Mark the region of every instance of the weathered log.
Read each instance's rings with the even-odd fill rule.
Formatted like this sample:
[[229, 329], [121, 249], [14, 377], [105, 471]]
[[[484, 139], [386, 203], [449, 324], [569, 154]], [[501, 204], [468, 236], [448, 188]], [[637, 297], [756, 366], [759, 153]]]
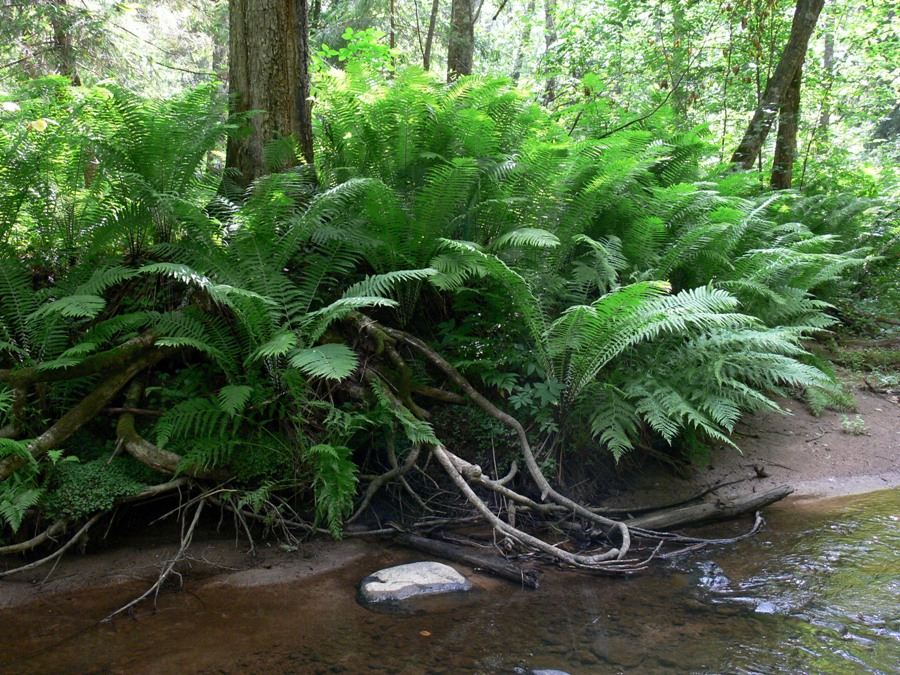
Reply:
[[479, 553], [469, 550], [464, 547], [408, 533], [398, 533], [396, 539], [406, 545], [417, 550], [449, 560], [487, 571], [495, 575], [530, 588], [538, 588], [538, 573], [534, 570], [528, 570], [497, 556]]
[[747, 513], [752, 513], [763, 507], [785, 498], [793, 492], [793, 488], [785, 484], [768, 491], [742, 496], [727, 502], [716, 501], [678, 507], [644, 515], [624, 521], [630, 529], [665, 530], [717, 520], [729, 519]]

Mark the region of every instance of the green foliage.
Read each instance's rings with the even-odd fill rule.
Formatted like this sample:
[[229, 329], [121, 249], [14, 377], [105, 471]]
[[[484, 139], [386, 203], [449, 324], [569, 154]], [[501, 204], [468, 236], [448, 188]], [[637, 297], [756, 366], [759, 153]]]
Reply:
[[[708, 175], [703, 132], [669, 132], [664, 119], [606, 135], [588, 118], [574, 136], [503, 80], [464, 78], [448, 86], [417, 68], [401, 69], [390, 79], [353, 67], [320, 73], [317, 95], [317, 183], [306, 166], [263, 177], [231, 202], [215, 192], [221, 175], [205, 171], [207, 154], [225, 134], [219, 98], [207, 87], [167, 102], [143, 101], [118, 89], [75, 91], [55, 80], [35, 84], [19, 110], [0, 118], [0, 152], [21, 175], [5, 170], [0, 204], [0, 364], [60, 372], [145, 332], [178, 355], [146, 374], [145, 405], [163, 413], [142, 435], [183, 458], [179, 471], [200, 467], [232, 475], [240, 504], [261, 512], [275, 507], [275, 492], [290, 489], [314, 498], [315, 521], [337, 537], [355, 497], [359, 470], [351, 451], [364, 443], [380, 449], [399, 429], [403, 447], [440, 443], [445, 436], [403, 404], [431, 371], [405, 352], [388, 365], [385, 345], [358, 330], [359, 311], [431, 340], [478, 388], [524, 419], [536, 441], [552, 438], [562, 453], [609, 452], [615, 457], [651, 445], [669, 445], [701, 459], [713, 441], [725, 443], [743, 412], [777, 408], [771, 395], [801, 392], [816, 406], [836, 393], [835, 379], [803, 349], [803, 341], [833, 324], [831, 303], [859, 291], [859, 280], [877, 261], [856, 235], [872, 216], [853, 200], [831, 201], [791, 195], [761, 196], [746, 177]], [[32, 464], [2, 486], [2, 522], [16, 528], [30, 507], [77, 520], [141, 489], [145, 481], [127, 473], [125, 464], [92, 459], [73, 466]], [[40, 409], [21, 412], [28, 427], [44, 428], [92, 391], [96, 377], [49, 383]], [[509, 461], [509, 440], [482, 420], [472, 435], [503, 441], [498, 466]], [[1, 389], [0, 422], [12, 413], [12, 392]], [[3, 441], [0, 454], [24, 453], [22, 442]], [[22, 123], [46, 117], [56, 124], [26, 129]], [[356, 48], [375, 35], [351, 33]], [[82, 165], [97, 161], [89, 182]]]
[[45, 505], [48, 515], [53, 518], [65, 518], [74, 521], [87, 517], [97, 512], [111, 509], [116, 499], [139, 492], [147, 486], [135, 479], [123, 460], [119, 459], [109, 462], [104, 458], [83, 462], [65, 462], [55, 466], [50, 478], [50, 489], [45, 500]]
[[316, 444], [303, 451], [303, 459], [310, 465], [312, 472], [312, 485], [315, 495], [317, 524], [324, 524], [335, 539], [341, 539], [343, 519], [351, 513], [358, 479], [356, 475], [358, 469], [350, 458], [352, 452], [348, 447], [325, 444]]

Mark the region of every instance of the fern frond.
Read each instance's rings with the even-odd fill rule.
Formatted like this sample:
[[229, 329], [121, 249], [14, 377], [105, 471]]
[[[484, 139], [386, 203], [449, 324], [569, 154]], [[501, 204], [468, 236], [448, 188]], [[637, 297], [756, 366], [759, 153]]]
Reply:
[[316, 503], [316, 524], [325, 524], [334, 539], [341, 539], [343, 519], [352, 512], [353, 500], [356, 490], [358, 468], [351, 458], [352, 453], [350, 449], [344, 446], [335, 446], [327, 444], [316, 444], [303, 451], [303, 458], [310, 466], [313, 475], [312, 482]]
[[309, 377], [336, 380], [341, 380], [351, 375], [358, 366], [358, 358], [355, 352], [346, 345], [338, 343], [330, 343], [299, 350], [292, 353], [289, 360], [290, 364]]

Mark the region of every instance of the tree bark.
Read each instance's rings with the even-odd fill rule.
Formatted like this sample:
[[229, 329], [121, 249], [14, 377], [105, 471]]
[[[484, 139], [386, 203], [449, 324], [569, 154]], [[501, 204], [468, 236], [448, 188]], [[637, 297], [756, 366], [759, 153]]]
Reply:
[[526, 9], [526, 13], [529, 19], [522, 28], [513, 69], [510, 77], [514, 83], [518, 83], [520, 77], [526, 51], [530, 41], [531, 28], [530, 17], [535, 13], [535, 0], [529, 0]]
[[[828, 83], [818, 122], [818, 127], [820, 134], [822, 140], [827, 140], [829, 135], [831, 118], [831, 110], [830, 91], [834, 76], [834, 34], [830, 29], [824, 38], [823, 68], [825, 72], [825, 76]], [[829, 21], [828, 27], [830, 28], [833, 22]]]
[[233, 112], [263, 111], [254, 115], [250, 121], [251, 133], [229, 138], [226, 165], [240, 172], [239, 184], [245, 187], [269, 170], [264, 159], [264, 150], [267, 143], [276, 138], [293, 135], [298, 140], [303, 158], [309, 164], [313, 163], [310, 93], [307, 0], [229, 0], [230, 20], [229, 56], [230, 65], [229, 84], [233, 99]]
[[802, 64], [795, 74], [784, 96], [783, 102], [778, 114], [778, 128], [770, 183], [772, 188], [776, 190], [791, 189], [794, 161], [797, 151], [797, 137], [800, 114], [800, 103], [802, 76]]
[[430, 70], [431, 62], [431, 55], [438, 11], [439, 9], [439, 0], [433, 0], [430, 15], [428, 28], [423, 53], [423, 66], [426, 71]]
[[772, 76], [768, 81], [764, 93], [744, 136], [731, 158], [731, 162], [749, 170], [758, 156], [793, 78], [803, 61], [820, 13], [824, 4], [824, 0], [798, 0], [787, 45]]
[[50, 4], [55, 8], [51, 16], [51, 23], [54, 33], [54, 48], [57, 53], [59, 74], [69, 78], [74, 86], [81, 86], [82, 82], [77, 70], [73, 40], [69, 29], [70, 20], [68, 14], [69, 9], [67, 0], [50, 0]]
[[[549, 65], [550, 50], [557, 39], [556, 24], [556, 0], [545, 0], [545, 58]], [[550, 76], [547, 81], [544, 96], [544, 102], [546, 106], [552, 104], [556, 97], [557, 81], [555, 76]]]
[[451, 22], [448, 49], [448, 60], [447, 81], [451, 82], [462, 76], [471, 75], [472, 71], [474, 55], [474, 25], [475, 15], [474, 0], [452, 0], [451, 13]]

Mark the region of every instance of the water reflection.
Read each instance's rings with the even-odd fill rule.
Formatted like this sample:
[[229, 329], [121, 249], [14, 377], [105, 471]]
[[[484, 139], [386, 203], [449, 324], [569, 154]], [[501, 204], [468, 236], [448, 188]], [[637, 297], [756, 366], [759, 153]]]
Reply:
[[[133, 618], [99, 626], [93, 622], [127, 600], [137, 588], [57, 600], [44, 606], [0, 614], [0, 672], [240, 673], [244, 672], [353, 673], [515, 673], [531, 668], [558, 669], [573, 673], [896, 673], [900, 657], [900, 490], [847, 499], [815, 511], [795, 506], [770, 512], [769, 526], [757, 537], [727, 548], [697, 552], [630, 579], [612, 579], [556, 571], [545, 574], [538, 592], [519, 590], [503, 582], [481, 578], [481, 591], [462, 605], [437, 603], [424, 614], [388, 615], [371, 612], [355, 603], [355, 582], [378, 568], [415, 559], [415, 555], [401, 549], [379, 549], [360, 564], [321, 578], [278, 587], [239, 589], [210, 586], [162, 597], [159, 612], [144, 611]], [[732, 534], [730, 524], [709, 531], [710, 536]]]

